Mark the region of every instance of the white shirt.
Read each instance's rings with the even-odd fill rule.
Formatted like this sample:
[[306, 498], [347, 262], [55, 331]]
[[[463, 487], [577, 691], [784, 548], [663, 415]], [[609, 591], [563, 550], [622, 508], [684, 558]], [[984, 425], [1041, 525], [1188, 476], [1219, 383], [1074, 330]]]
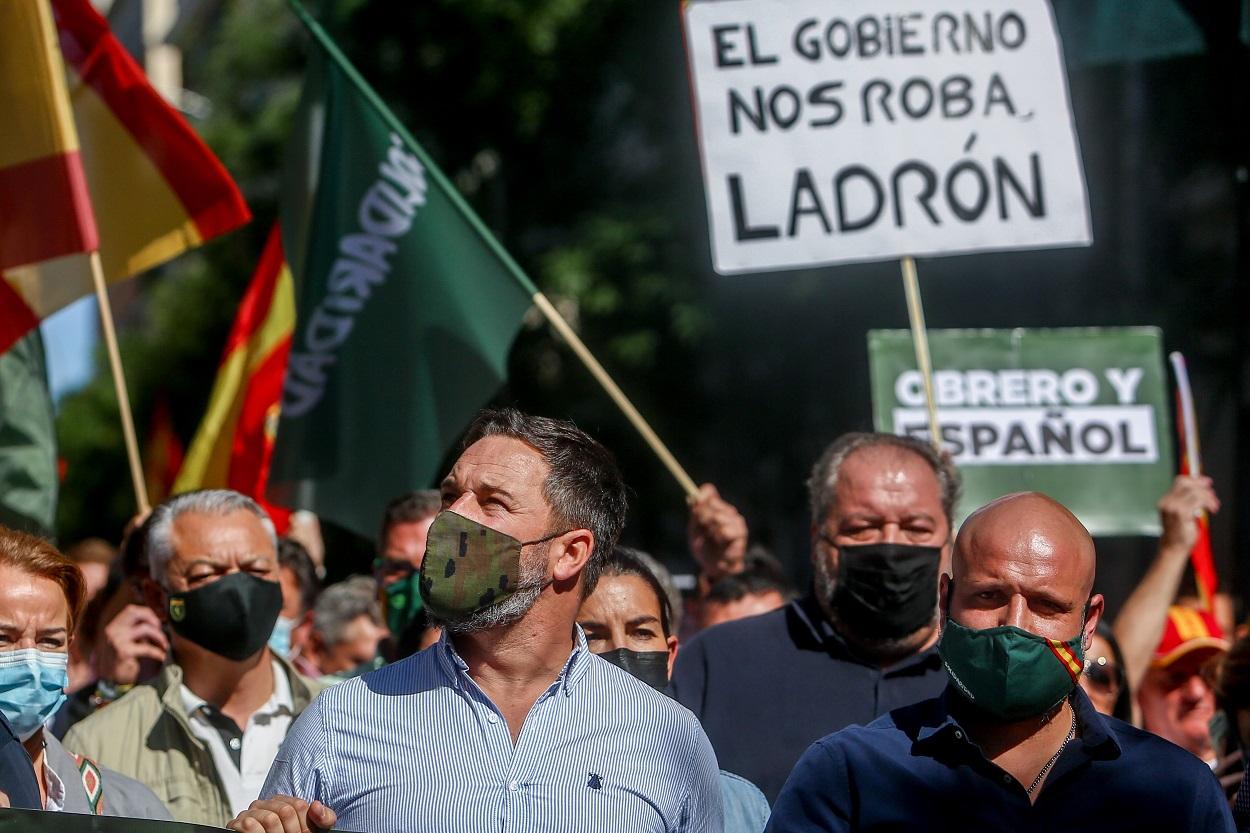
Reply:
[[240, 766], [236, 767], [232, 755], [220, 733], [207, 719], [203, 710], [208, 704], [183, 684], [181, 694], [193, 733], [205, 743], [210, 751], [233, 813], [237, 815], [247, 809], [251, 802], [257, 799], [270, 768], [293, 720], [294, 709], [289, 680], [281, 666], [273, 660], [274, 689], [269, 699], [249, 719], [243, 730]]
[[46, 790], [46, 800], [44, 808], [45, 812], [63, 812], [66, 793], [63, 781], [47, 762], [45, 754], [44, 771]]

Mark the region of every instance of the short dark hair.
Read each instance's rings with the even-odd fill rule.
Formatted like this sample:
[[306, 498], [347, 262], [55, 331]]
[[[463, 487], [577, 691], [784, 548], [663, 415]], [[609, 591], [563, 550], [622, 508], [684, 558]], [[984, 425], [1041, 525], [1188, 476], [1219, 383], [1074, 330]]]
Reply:
[[747, 596], [761, 595], [772, 592], [779, 593], [787, 602], [795, 596], [795, 591], [780, 563], [771, 554], [761, 550], [747, 553], [744, 568], [740, 573], [723, 576], [710, 586], [703, 601], [708, 602], [726, 604], [738, 601]]
[[617, 546], [603, 563], [600, 576], [636, 576], [644, 580], [656, 595], [661, 614], [661, 628], [665, 638], [671, 636], [676, 629], [673, 601], [673, 595], [665, 585], [671, 585], [671, 579], [664, 567], [649, 554], [629, 547]]
[[616, 546], [625, 522], [627, 507], [626, 489], [615, 459], [610, 451], [570, 422], [526, 414], [513, 408], [482, 410], [468, 429], [463, 444], [463, 449], [488, 436], [503, 436], [518, 439], [536, 449], [551, 469], [543, 487], [543, 494], [550, 507], [553, 527], [589, 529], [594, 536], [594, 546], [583, 572], [583, 599], [593, 591], [604, 561]]
[[812, 524], [819, 525], [825, 521], [836, 498], [836, 487], [842, 464], [855, 452], [871, 448], [890, 448], [912, 453], [920, 457], [932, 469], [939, 486], [940, 499], [950, 533], [954, 534], [954, 513], [961, 491], [961, 477], [958, 470], [948, 456], [938, 453], [930, 444], [908, 436], [871, 432], [850, 432], [840, 436], [824, 450], [814, 465], [807, 483], [809, 493]]
[[277, 553], [279, 569], [289, 569], [295, 574], [299, 587], [301, 615], [312, 610], [320, 592], [320, 583], [318, 579], [315, 566], [306, 548], [298, 542], [288, 537], [281, 537], [278, 542]]
[[422, 489], [408, 492], [392, 499], [385, 507], [378, 542], [379, 550], [385, 546], [385, 540], [392, 527], [401, 523], [413, 523], [422, 521], [435, 515], [441, 510], [441, 495], [437, 489]]

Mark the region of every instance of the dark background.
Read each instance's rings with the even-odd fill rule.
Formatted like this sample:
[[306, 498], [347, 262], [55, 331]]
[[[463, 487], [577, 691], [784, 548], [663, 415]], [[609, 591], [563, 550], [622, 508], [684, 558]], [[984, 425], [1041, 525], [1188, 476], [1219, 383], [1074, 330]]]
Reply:
[[[713, 274], [677, 3], [612, 0], [428, 0], [406, 4], [339, 1], [312, 5], [347, 53], [545, 292], [552, 296], [696, 480], [713, 482], [748, 517], [754, 540], [772, 549], [806, 581], [808, 522], [803, 482], [819, 450], [841, 432], [872, 427], [865, 333], [907, 324], [898, 265], [886, 263], [731, 277]], [[1220, 574], [1244, 593], [1250, 573], [1239, 568], [1250, 526], [1250, 302], [1246, 281], [1250, 81], [1242, 4], [1156, 0], [1055, 0], [1092, 210], [1094, 245], [1089, 248], [921, 259], [919, 269], [930, 328], [1158, 325], [1169, 349], [1185, 352], [1194, 383], [1205, 462], [1225, 505], [1212, 527]], [[257, 219], [248, 227], [143, 279], [138, 306], [127, 317], [124, 350], [139, 422], [147, 425], [158, 399], [171, 403], [175, 430], [188, 442], [201, 416], [226, 331], [274, 215], [281, 155], [302, 68], [304, 40], [285, 4], [272, 0], [208, 3], [179, 33], [186, 58], [186, 84], [212, 104], [197, 125], [243, 187]], [[625, 542], [653, 551], [676, 569], [690, 568], [684, 545], [683, 493], [571, 354], [537, 323], [519, 337], [500, 402], [575, 420], [617, 452], [634, 496]], [[62, 544], [92, 533], [114, 538], [131, 509], [107, 377], [65, 401], [60, 420], [61, 452], [67, 463], [60, 518]], [[1154, 554], [1152, 539], [1100, 539], [1099, 586], [1115, 610]], [[333, 574], [366, 569], [370, 545], [336, 537], [332, 542]]]

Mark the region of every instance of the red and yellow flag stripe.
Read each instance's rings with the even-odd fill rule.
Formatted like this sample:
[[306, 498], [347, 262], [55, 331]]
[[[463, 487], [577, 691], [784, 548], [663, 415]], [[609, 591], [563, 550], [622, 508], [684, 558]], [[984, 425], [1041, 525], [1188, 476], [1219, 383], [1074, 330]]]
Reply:
[[65, 81], [52, 15], [46, 0], [0, 3], [0, 98], [7, 116], [0, 132], [0, 271], [72, 253], [91, 251], [97, 246], [98, 238]]
[[1046, 639], [1049, 648], [1075, 682], [1083, 670], [1083, 665], [1068, 647], [1066, 643], [1060, 640]]
[[[230, 333], [205, 414], [174, 485], [174, 493], [201, 488], [229, 488], [249, 495], [263, 503], [273, 449], [283, 383], [295, 320], [294, 288], [290, 270], [285, 261], [279, 229], [274, 225], [249, 288], [243, 298]], [[286, 511], [265, 505], [281, 528], [285, 525]]]
[[[87, 0], [51, 0], [56, 24], [49, 37], [62, 89], [58, 118], [78, 135], [71, 146], [78, 161], [81, 200], [94, 205], [98, 227], [98, 248], [106, 279], [112, 282], [131, 277], [250, 220], [250, 214], [234, 181], [181, 115], [150, 85], [144, 73]], [[87, 248], [52, 246], [51, 226], [44, 224], [28, 238], [44, 248], [34, 256], [0, 259], [4, 282], [0, 296], [0, 350], [12, 342], [4, 334], [43, 318], [93, 290], [88, 257], [76, 253], [96, 248], [95, 237]], [[0, 21], [0, 73], [11, 60], [4, 45], [31, 50], [31, 37]], [[51, 27], [47, 0], [0, 3], [4, 15], [36, 6], [43, 10]], [[64, 195], [45, 188], [48, 203], [65, 204]], [[0, 185], [0, 235], [8, 230]], [[0, 130], [0, 148], [7, 141], [10, 130]], [[23, 199], [22, 211], [30, 213], [30, 205]]]

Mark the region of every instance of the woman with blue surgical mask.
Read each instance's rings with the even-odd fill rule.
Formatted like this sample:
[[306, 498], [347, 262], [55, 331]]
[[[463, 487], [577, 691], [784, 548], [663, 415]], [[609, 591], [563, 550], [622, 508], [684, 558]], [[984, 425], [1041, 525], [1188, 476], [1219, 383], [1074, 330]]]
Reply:
[[81, 571], [49, 543], [33, 536], [0, 527], [0, 709], [31, 759], [43, 810], [170, 820], [167, 810], [147, 787], [66, 750], [45, 726], [66, 699], [68, 654], [75, 628], [84, 606], [85, 584]]

